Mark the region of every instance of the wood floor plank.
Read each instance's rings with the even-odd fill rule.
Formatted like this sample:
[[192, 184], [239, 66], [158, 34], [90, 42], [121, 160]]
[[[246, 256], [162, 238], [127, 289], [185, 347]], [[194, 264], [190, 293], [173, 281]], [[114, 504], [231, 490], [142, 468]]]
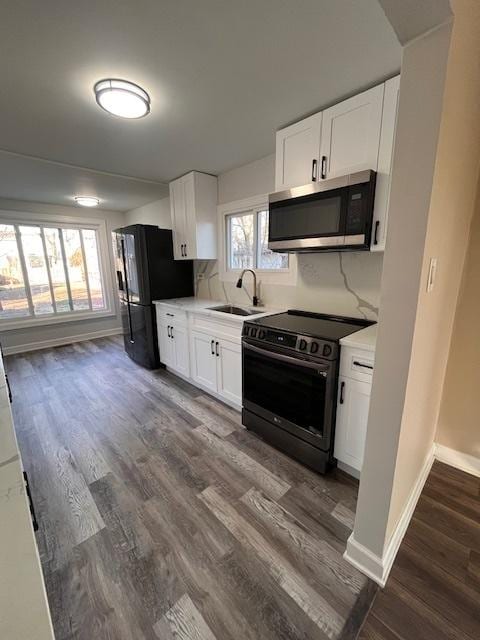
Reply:
[[[238, 413], [165, 370], [148, 371], [132, 363], [117, 336], [6, 358], [15, 400], [13, 408], [22, 453], [40, 523], [37, 538], [57, 640], [153, 640], [197, 636], [227, 640], [353, 640], [374, 595], [368, 588], [349, 589], [340, 572], [348, 522], [355, 505], [357, 486], [344, 480], [327, 481], [244, 430]], [[260, 497], [280, 522], [239, 499], [246, 494]], [[205, 498], [216, 494], [222, 498], [223, 519]], [[291, 510], [297, 500], [303, 504], [297, 512]], [[236, 516], [236, 529], [225, 516]], [[311, 515], [312, 501], [320, 505]]]
[[243, 453], [226, 441], [218, 437], [211, 431], [206, 426], [202, 425], [194, 430], [194, 433], [207, 442], [208, 442], [213, 452], [229, 461], [248, 476], [254, 484], [258, 486], [269, 495], [275, 499], [279, 499], [290, 489], [290, 485], [258, 463], [252, 458]]
[[172, 639], [185, 640], [217, 640], [189, 596], [185, 594], [169, 610], [162, 619], [154, 628], [159, 638], [164, 640], [165, 636], [165, 631], [169, 629]]
[[480, 629], [480, 594], [438, 567], [432, 564], [410, 548], [406, 546], [397, 554], [395, 565], [391, 573], [392, 578], [409, 590], [412, 595], [427, 605], [440, 616], [475, 640]]
[[336, 638], [342, 630], [345, 620], [322, 598], [313, 590], [303, 577], [276, 552], [248, 522], [238, 515], [235, 510], [210, 486], [199, 496], [218, 518], [242, 544], [247, 544], [267, 566], [271, 573], [288, 594], [307, 615], [329, 638]]
[[480, 551], [480, 528], [476, 522], [456, 511], [423, 494], [422, 494], [417, 504], [415, 511], [415, 517], [433, 527], [447, 536], [469, 548]]
[[308, 565], [314, 566], [317, 574], [327, 588], [333, 591], [335, 597], [346, 602], [351, 606], [355, 599], [367, 582], [365, 576], [344, 560], [341, 554], [324, 540], [319, 539], [284, 508], [253, 488], [242, 497], [242, 502], [246, 505], [263, 520], [272, 525], [272, 530], [302, 555]]

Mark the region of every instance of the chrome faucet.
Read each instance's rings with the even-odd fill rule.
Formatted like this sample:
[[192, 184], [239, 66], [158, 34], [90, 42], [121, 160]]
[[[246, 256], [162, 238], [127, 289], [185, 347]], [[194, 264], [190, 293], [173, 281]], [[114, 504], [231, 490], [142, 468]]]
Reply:
[[236, 284], [237, 289], [238, 288], [242, 288], [243, 282], [243, 277], [246, 272], [248, 272], [252, 273], [253, 277], [253, 283], [254, 287], [253, 292], [253, 306], [258, 306], [259, 302], [259, 300], [257, 296], [257, 277], [255, 271], [251, 269], [244, 269], [241, 274]]

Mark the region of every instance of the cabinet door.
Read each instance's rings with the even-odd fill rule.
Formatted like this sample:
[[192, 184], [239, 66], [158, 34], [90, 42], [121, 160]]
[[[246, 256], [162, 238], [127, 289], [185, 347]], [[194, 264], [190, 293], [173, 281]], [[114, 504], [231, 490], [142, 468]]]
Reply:
[[218, 340], [216, 346], [218, 355], [217, 360], [217, 381], [218, 393], [228, 401], [233, 403], [240, 407], [242, 404], [242, 373], [241, 350], [241, 345], [236, 342], [224, 340]]
[[171, 367], [184, 376], [189, 377], [190, 373], [189, 358], [188, 332], [186, 327], [174, 325], [172, 328], [171, 333], [173, 337], [174, 353], [175, 364]]
[[173, 339], [170, 338], [171, 333], [170, 329], [171, 325], [161, 322], [157, 324], [158, 338], [159, 342], [160, 358], [161, 363], [169, 367], [174, 367], [175, 363]]
[[384, 90], [383, 84], [335, 105], [324, 111], [323, 116], [321, 142], [320, 174], [322, 178], [330, 178], [368, 169], [377, 170]]
[[344, 377], [339, 377], [339, 385], [334, 455], [339, 460], [360, 471], [362, 467], [369, 410], [371, 384]]
[[277, 132], [276, 137], [276, 156], [275, 187], [277, 191], [296, 186], [300, 186], [319, 179], [319, 169], [318, 165], [322, 119], [322, 113], [318, 113]]
[[184, 255], [184, 247], [186, 243], [186, 213], [185, 192], [184, 179], [180, 178], [170, 183], [170, 202], [172, 223], [174, 250], [174, 255], [175, 259], [186, 259]]
[[206, 334], [200, 332], [192, 331], [190, 339], [191, 367], [191, 376], [192, 380], [207, 389], [216, 392], [217, 390], [217, 358], [215, 354], [215, 342], [214, 338]]
[[400, 84], [400, 76], [396, 76], [385, 83], [384, 99], [381, 132], [376, 183], [374, 212], [371, 251], [384, 251], [387, 231], [389, 201], [390, 197], [391, 174], [398, 107]]
[[184, 253], [184, 258], [189, 259], [194, 259], [197, 257], [196, 244], [196, 230], [197, 226], [196, 213], [196, 206], [195, 193], [196, 189], [194, 172], [192, 172], [184, 177], [185, 225], [184, 244], [185, 242]]

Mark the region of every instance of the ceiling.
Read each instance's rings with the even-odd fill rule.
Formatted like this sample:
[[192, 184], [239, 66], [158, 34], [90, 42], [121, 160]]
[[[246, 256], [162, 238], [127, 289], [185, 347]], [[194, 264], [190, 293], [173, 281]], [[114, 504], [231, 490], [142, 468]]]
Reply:
[[[81, 2], [58, 0], [23, 0], [2, 4], [0, 19], [0, 148], [16, 154], [0, 154], [0, 197], [65, 203], [83, 185], [100, 197], [105, 208], [126, 210], [162, 196], [167, 182], [191, 169], [219, 173], [274, 152], [274, 130], [390, 76], [400, 69], [401, 47], [377, 0], [200, 0], [92, 0]], [[147, 118], [128, 122], [109, 115], [96, 105], [92, 89], [94, 82], [107, 76], [132, 80], [150, 92], [153, 110]], [[82, 170], [78, 166], [118, 176]]]

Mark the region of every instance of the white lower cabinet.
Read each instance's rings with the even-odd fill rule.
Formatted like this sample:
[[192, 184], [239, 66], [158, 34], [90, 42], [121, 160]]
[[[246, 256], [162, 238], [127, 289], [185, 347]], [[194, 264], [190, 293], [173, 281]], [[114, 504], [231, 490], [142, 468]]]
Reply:
[[190, 373], [188, 334], [188, 330], [186, 326], [173, 322], [168, 323], [163, 321], [158, 324], [158, 334], [160, 354], [160, 359], [162, 363], [174, 371], [184, 376], [188, 377]]
[[215, 352], [215, 340], [213, 337], [201, 332], [192, 331], [190, 340], [192, 360], [191, 375], [192, 380], [199, 385], [213, 392], [217, 392], [217, 358]]
[[215, 337], [199, 331], [192, 330], [190, 338], [191, 352], [191, 377], [193, 382], [206, 389], [216, 394], [230, 404], [240, 407], [242, 402], [242, 382], [241, 349], [240, 342]]
[[160, 359], [163, 365], [173, 368], [175, 364], [174, 345], [170, 337], [170, 325], [162, 322], [157, 325], [157, 330], [159, 343]]
[[374, 359], [374, 354], [363, 350], [342, 347], [338, 385], [337, 409], [336, 422], [334, 454], [338, 461], [358, 472], [362, 469], [368, 420]]
[[218, 341], [217, 376], [217, 393], [228, 401], [241, 406], [242, 402], [242, 372], [241, 349], [241, 344], [227, 340], [222, 339]]

